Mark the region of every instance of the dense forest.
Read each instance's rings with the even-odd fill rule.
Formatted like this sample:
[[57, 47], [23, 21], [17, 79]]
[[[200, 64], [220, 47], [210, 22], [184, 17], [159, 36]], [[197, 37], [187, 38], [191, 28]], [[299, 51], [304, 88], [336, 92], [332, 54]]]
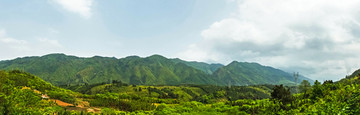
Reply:
[[195, 85], [185, 85], [167, 86], [155, 85], [151, 86], [139, 85], [131, 85], [118, 80], [114, 80], [109, 83], [87, 84], [70, 86], [66, 85], [58, 87], [46, 82], [38, 77], [23, 71], [14, 70], [12, 71], [0, 71], [0, 114], [153, 114], [157, 115], [180, 114], [299, 114], [359, 114], [360, 101], [359, 76], [359, 72], [355, 72], [351, 75], [339, 81], [335, 82], [328, 80], [321, 83], [316, 80], [312, 86], [309, 81], [304, 80], [297, 86], [271, 85], [231, 86]]
[[[0, 69], [7, 70], [22, 70], [33, 74], [54, 85], [82, 85], [87, 84], [89, 85], [102, 83], [106, 82], [109, 83], [114, 80], [122, 81], [122, 82], [133, 85], [176, 85], [187, 84], [216, 85], [225, 86], [232, 85], [239, 86], [265, 84], [279, 84], [294, 85], [295, 80], [291, 74], [275, 68], [261, 65], [257, 63], [241, 62], [234, 61], [228, 65], [216, 64], [209, 64], [201, 62], [197, 62], [185, 61], [177, 58], [171, 59], [158, 55], [154, 55], [144, 58], [136, 56], [130, 56], [123, 58], [104, 57], [96, 56], [89, 58], [85, 58], [60, 54], [50, 54], [39, 57], [29, 57], [19, 58], [12, 60], [0, 61]], [[300, 76], [298, 81], [307, 80], [313, 82], [312, 80], [302, 76]]]

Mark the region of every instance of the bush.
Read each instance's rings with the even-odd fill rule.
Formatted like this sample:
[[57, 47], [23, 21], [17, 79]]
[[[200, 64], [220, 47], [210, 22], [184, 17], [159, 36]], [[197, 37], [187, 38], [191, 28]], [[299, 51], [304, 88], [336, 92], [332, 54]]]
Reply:
[[65, 102], [70, 103], [75, 103], [76, 100], [75, 97], [69, 94], [64, 91], [50, 91], [46, 94], [51, 98], [56, 99], [58, 99]]

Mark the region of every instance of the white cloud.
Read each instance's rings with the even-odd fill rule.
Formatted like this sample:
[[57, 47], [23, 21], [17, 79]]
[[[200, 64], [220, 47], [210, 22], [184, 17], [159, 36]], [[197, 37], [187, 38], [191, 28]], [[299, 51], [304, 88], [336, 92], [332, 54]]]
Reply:
[[55, 2], [59, 4], [65, 9], [71, 12], [79, 14], [84, 17], [86, 18], [90, 18], [92, 14], [91, 11], [91, 6], [93, 5], [93, 1], [91, 0], [54, 0]]
[[20, 40], [9, 37], [6, 36], [6, 31], [3, 29], [1, 29], [0, 32], [0, 45], [1, 45], [0, 49], [5, 51], [2, 52], [5, 52], [6, 50], [23, 51], [28, 51], [29, 47], [27, 46], [28, 44], [28, 42], [24, 40]]
[[56, 40], [49, 39], [45, 38], [39, 38], [38, 40], [40, 45], [41, 44], [44, 46], [49, 46], [59, 48], [57, 47], [62, 47], [62, 45]]
[[214, 23], [207, 29], [201, 33], [203, 40], [198, 43], [192, 44], [186, 51], [179, 53], [179, 56], [188, 60], [193, 60], [228, 63], [232, 60], [247, 61], [254, 61], [259, 63], [276, 67], [289, 71], [298, 71], [314, 79], [330, 79], [337, 80], [354, 70], [360, 68], [360, 54], [355, 52], [360, 52], [360, 6], [360, 0], [347, 1], [329, 0], [273, 0], [269, 1], [263, 0], [238, 0], [238, 9], [232, 13], [232, 16]]
[[40, 38], [37, 40], [32, 40], [30, 41], [13, 38], [8, 36], [6, 33], [5, 29], [0, 29], [0, 52], [4, 52], [4, 55], [0, 55], [0, 58], [1, 60], [6, 59], [11, 59], [15, 57], [31, 56], [36, 55], [42, 55], [55, 52], [61, 51], [63, 47], [57, 40], [55, 40], [44, 38]]

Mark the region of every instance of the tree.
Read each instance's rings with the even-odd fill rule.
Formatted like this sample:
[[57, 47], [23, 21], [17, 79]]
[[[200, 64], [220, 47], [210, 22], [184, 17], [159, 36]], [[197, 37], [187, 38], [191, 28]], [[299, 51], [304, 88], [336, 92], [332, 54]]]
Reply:
[[287, 109], [286, 106], [287, 104], [291, 104], [295, 99], [291, 94], [290, 89], [286, 89], [283, 85], [275, 85], [274, 89], [273, 87], [273, 92], [271, 94], [271, 99], [273, 99], [275, 103], [275, 100], [279, 100], [277, 101], [282, 102], [282, 109]]
[[300, 85], [299, 88], [300, 92], [303, 93], [304, 93], [304, 98], [307, 94], [308, 90], [312, 89], [311, 88], [311, 86], [310, 82], [306, 81], [308, 80], [303, 80]]
[[331, 80], [325, 80], [323, 84], [323, 85], [332, 84], [333, 84], [333, 81]]
[[317, 80], [313, 83], [315, 84], [312, 86], [312, 94], [310, 98], [313, 100], [317, 99], [318, 98], [323, 96], [323, 87], [322, 87], [320, 82]]

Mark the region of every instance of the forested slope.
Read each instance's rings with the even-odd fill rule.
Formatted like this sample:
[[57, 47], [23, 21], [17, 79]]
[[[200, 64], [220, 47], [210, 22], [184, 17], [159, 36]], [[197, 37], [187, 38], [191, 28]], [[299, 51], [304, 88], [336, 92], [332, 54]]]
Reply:
[[[291, 74], [278, 69], [261, 65], [256, 63], [238, 62], [234, 61], [228, 65], [224, 66], [220, 64], [209, 64], [201, 62], [189, 62], [178, 59], [171, 59], [158, 55], [154, 55], [144, 58], [136, 56], [131, 56], [119, 59], [115, 58], [95, 56], [90, 58], [84, 58], [72, 56], [68, 56], [63, 54], [51, 54], [39, 57], [29, 57], [19, 58], [12, 60], [0, 61], [0, 69], [11, 70], [16, 69], [29, 72], [55, 85], [80, 85], [88, 84], [88, 85], [107, 82], [108, 83], [115, 80], [130, 84], [143, 85], [178, 85], [182, 84], [211, 85], [219, 85], [223, 86], [234, 85], [240, 86], [245, 85], [270, 84], [281, 84], [292, 85], [294, 84], [294, 80]], [[311, 82], [313, 81], [304, 77], [300, 77], [300, 80], [305, 79]]]

